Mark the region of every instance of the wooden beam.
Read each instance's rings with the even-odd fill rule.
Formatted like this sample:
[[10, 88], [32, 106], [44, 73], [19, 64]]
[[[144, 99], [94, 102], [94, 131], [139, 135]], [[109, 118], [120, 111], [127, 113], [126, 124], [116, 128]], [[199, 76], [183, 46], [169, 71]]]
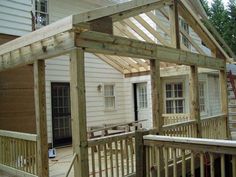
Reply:
[[157, 30], [153, 28], [150, 24], [151, 23], [149, 23], [139, 15], [140, 16], [135, 16], [134, 18], [148, 31], [162, 44], [166, 46], [170, 46], [170, 45], [161, 35], [161, 33], [160, 35], [158, 31], [157, 33]]
[[188, 4], [182, 1], [179, 1], [179, 12], [180, 14], [191, 27], [198, 35], [201, 39], [207, 46], [209, 48], [213, 51], [214, 51], [217, 49], [221, 52], [226, 59], [230, 59], [228, 55], [222, 48], [212, 35], [204, 25], [201, 21], [191, 9]]
[[192, 120], [196, 120], [197, 124], [197, 136], [198, 138], [202, 138], [201, 120], [200, 115], [199, 95], [199, 87], [198, 74], [198, 70], [197, 66], [190, 66], [190, 75], [189, 79], [190, 93], [190, 116]]
[[113, 22], [119, 21], [134, 16], [138, 15], [142, 13], [146, 12], [163, 7], [172, 3], [171, 0], [144, 0], [146, 1], [140, 0], [134, 0], [127, 2], [113, 5], [93, 10], [92, 11], [86, 12], [76, 15], [73, 16], [73, 24], [78, 24], [82, 22], [85, 22], [108, 16], [112, 17]]
[[178, 0], [174, 0], [174, 1], [173, 5], [170, 5], [169, 8], [169, 18], [170, 22], [171, 36], [172, 43], [175, 48], [180, 49], [180, 39], [179, 22], [178, 5]]
[[105, 17], [95, 20], [89, 22], [90, 29], [91, 31], [95, 31], [109, 34], [113, 34], [113, 25], [112, 18], [110, 17]]
[[88, 156], [88, 151], [87, 146], [88, 148], [87, 133], [86, 108], [85, 88], [84, 55], [84, 51], [81, 49], [76, 49], [71, 52], [71, 60], [70, 65], [71, 79], [70, 83], [71, 93], [71, 108], [72, 130], [72, 134], [73, 148], [74, 154], [78, 154], [78, 158], [75, 160], [74, 167], [74, 173], [75, 177], [88, 177], [89, 175]]
[[34, 89], [35, 109], [37, 138], [37, 155], [38, 175], [40, 177], [49, 177], [48, 153], [48, 149], [47, 126], [46, 107], [46, 103], [45, 82], [45, 64], [44, 60], [34, 61]]
[[172, 63], [187, 65], [196, 65], [200, 67], [206, 68], [217, 69], [217, 70], [225, 68], [225, 62], [224, 60], [202, 55], [180, 50], [151, 43], [143, 42], [138, 40], [123, 38], [125, 37], [116, 36], [105, 34], [94, 32], [84, 32], [77, 35], [76, 44], [77, 46], [85, 49], [85, 51], [90, 52], [100, 53], [112, 55], [117, 55], [122, 56], [139, 58], [148, 59], [154, 59], [165, 62]]
[[154, 39], [151, 38], [141, 29], [131, 20], [129, 19], [125, 19], [124, 21], [127, 26], [128, 26], [134, 31], [142, 38], [146, 41], [151, 43], [155, 43]]
[[72, 32], [68, 32], [66, 33], [60, 34], [46, 40], [35, 43], [32, 44], [11, 52], [3, 55], [0, 55], [0, 71], [17, 67], [29, 64], [33, 64], [35, 62], [34, 61], [47, 59], [49, 58], [58, 56], [66, 53], [72, 49], [73, 49], [75, 45], [74, 42], [74, 33]]
[[156, 15], [152, 12], [147, 12], [146, 15], [154, 22], [155, 22], [156, 25], [169, 36], [170, 36], [170, 32], [167, 27], [163, 24], [163, 22], [159, 20], [158, 16]]
[[152, 114], [153, 128], [156, 129], [159, 134], [162, 134], [163, 131], [162, 128], [164, 124], [164, 121], [162, 116], [163, 110], [163, 105], [162, 88], [160, 73], [160, 62], [157, 60], [150, 60], [151, 79], [152, 97]]
[[39, 29], [24, 36], [18, 38], [14, 40], [0, 46], [0, 55], [7, 53], [32, 44], [33, 43], [38, 42], [44, 40], [48, 38], [56, 35], [70, 30], [73, 28], [72, 21], [72, 16], [69, 16], [60, 20], [55, 23], [49, 25], [45, 27]]

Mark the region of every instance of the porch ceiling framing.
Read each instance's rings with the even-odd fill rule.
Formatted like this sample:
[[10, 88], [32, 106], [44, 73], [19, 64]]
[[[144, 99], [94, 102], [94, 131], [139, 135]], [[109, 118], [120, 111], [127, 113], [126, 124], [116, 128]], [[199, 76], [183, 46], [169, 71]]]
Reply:
[[[145, 14], [152, 22], [169, 36], [170, 35], [170, 31], [164, 27], [162, 22], [156, 17], [152, 10], [160, 10], [169, 21], [169, 18], [164, 9], [159, 9], [173, 4], [172, 0], [148, 0], [144, 2], [141, 0], [138, 0], [111, 6], [76, 15], [70, 16], [27, 35], [19, 38], [0, 47], [0, 70], [4, 70], [10, 68], [27, 64], [32, 64], [34, 60], [54, 57], [68, 52], [76, 47], [74, 34], [79, 34], [86, 29], [91, 21], [107, 16], [111, 17], [114, 27], [114, 32], [126, 38], [141, 39], [144, 41], [155, 43], [155, 39], [159, 41], [163, 45], [167, 47], [162, 47], [158, 45], [156, 50], [160, 50], [159, 54], [164, 52], [174, 52], [174, 49], [168, 48], [169, 47], [173, 47], [173, 44], [166, 42], [164, 38], [147, 23], [140, 14]], [[111, 56], [102, 54], [105, 55], [100, 58], [124, 74], [133, 73], [150, 70], [149, 63], [144, 57], [138, 55], [125, 57], [120, 55], [119, 59], [124, 61], [116, 62]], [[166, 57], [158, 58], [163, 62], [189, 65], [194, 64], [198, 64], [201, 66], [218, 69], [221, 67], [221, 61], [218, 62], [218, 59], [214, 60], [215, 64], [210, 64], [213, 58], [209, 57], [203, 57], [204, 53], [197, 45], [188, 34], [187, 35], [181, 27], [180, 32], [187, 37], [188, 40], [201, 55], [195, 55], [188, 53], [177, 54], [185, 59], [178, 59], [171, 60]], [[129, 17], [133, 17], [139, 23], [156, 38], [153, 39], [142, 31]], [[191, 62], [186, 59], [189, 55], [193, 55], [198, 61]], [[169, 66], [169, 64], [161, 63], [161, 67]], [[187, 48], [181, 45], [181, 49], [188, 50]], [[133, 31], [128, 30], [127, 26]], [[132, 32], [136, 33], [135, 36]], [[182, 7], [185, 4], [181, 4]], [[207, 40], [213, 40], [211, 38]], [[209, 35], [207, 32], [206, 36]]]

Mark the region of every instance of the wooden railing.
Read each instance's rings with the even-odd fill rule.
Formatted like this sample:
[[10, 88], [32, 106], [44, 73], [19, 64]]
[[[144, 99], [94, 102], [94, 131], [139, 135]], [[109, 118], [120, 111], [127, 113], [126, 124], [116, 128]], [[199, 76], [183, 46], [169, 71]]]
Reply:
[[8, 173], [20, 176], [32, 177], [36, 177], [37, 175], [37, 166], [36, 161], [37, 163], [36, 150], [37, 146], [36, 145], [36, 140], [37, 136], [33, 134], [31, 134], [16, 132], [1, 130], [0, 131], [0, 170], [4, 171]]
[[163, 127], [164, 135], [169, 136], [187, 137], [195, 137], [197, 136], [196, 127], [197, 126], [196, 121], [192, 120], [188, 121], [182, 122], [179, 123], [175, 123], [170, 125], [164, 125]]
[[125, 176], [132, 174], [135, 172], [135, 158], [134, 143], [135, 137], [134, 139], [135, 133], [133, 132], [129, 132], [131, 133], [126, 133], [119, 135], [115, 135], [98, 138], [88, 140], [89, 160], [89, 168], [90, 176], [95, 177], [110, 176], [114, 177]]
[[164, 120], [164, 125], [174, 124], [176, 123], [189, 121], [190, 119], [190, 115], [188, 114], [164, 114], [162, 115]]
[[216, 115], [218, 116], [214, 116], [202, 119], [201, 121], [202, 131], [202, 136], [203, 138], [218, 139], [227, 139], [227, 116], [225, 115]]
[[[175, 177], [180, 176], [195, 176], [197, 171], [201, 173], [198, 175], [202, 177], [209, 176], [213, 177], [218, 176], [224, 177], [227, 176], [236, 176], [236, 142], [232, 141], [224, 140], [202, 139], [195, 138], [159, 136], [153, 135], [148, 135], [143, 137], [142, 146], [141, 144], [137, 145], [144, 148], [144, 153], [138, 155], [144, 155], [138, 159], [144, 159], [141, 161], [137, 161], [137, 177], [167, 177], [171, 176]], [[172, 158], [168, 157], [171, 149], [172, 154]], [[177, 156], [177, 152], [182, 152], [180, 157]]]
[[[203, 138], [216, 139], [227, 139], [227, 116], [225, 115], [215, 115], [217, 116], [213, 116], [201, 119], [201, 123], [202, 135]], [[166, 125], [163, 126], [163, 129], [164, 135], [168, 136], [187, 137], [197, 137], [197, 122], [194, 120], [187, 120], [189, 121], [184, 121]]]

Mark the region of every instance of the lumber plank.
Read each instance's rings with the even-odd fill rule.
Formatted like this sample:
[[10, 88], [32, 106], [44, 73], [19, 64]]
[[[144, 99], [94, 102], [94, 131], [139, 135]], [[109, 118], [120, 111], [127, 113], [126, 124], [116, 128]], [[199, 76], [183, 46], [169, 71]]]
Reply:
[[88, 147], [87, 136], [87, 130], [86, 109], [85, 86], [84, 55], [84, 51], [83, 50], [78, 48], [79, 49], [74, 49], [71, 53], [71, 60], [70, 65], [71, 79], [70, 83], [71, 95], [71, 105], [72, 133], [73, 149], [74, 153], [78, 155], [79, 158], [76, 159], [74, 163], [74, 171], [75, 177], [88, 177], [89, 175], [88, 156], [88, 152], [87, 145]]
[[122, 56], [139, 58], [148, 59], [154, 59], [159, 60], [164, 62], [180, 64], [185, 65], [195, 65], [199, 67], [214, 69], [220, 70], [225, 68], [225, 62], [224, 60], [190, 52], [163, 46], [156, 44], [144, 42], [137, 40], [133, 39], [129, 39], [122, 37], [105, 34], [94, 32], [84, 32], [77, 35], [76, 40], [76, 45], [79, 47], [84, 48], [85, 51], [90, 52], [101, 53], [111, 55], [117, 55]]
[[35, 107], [36, 124], [37, 138], [37, 154], [38, 176], [41, 177], [49, 177], [49, 173], [48, 154], [48, 149], [47, 126], [46, 107], [46, 103], [45, 82], [45, 61], [43, 60], [39, 60], [34, 63], [34, 87]]

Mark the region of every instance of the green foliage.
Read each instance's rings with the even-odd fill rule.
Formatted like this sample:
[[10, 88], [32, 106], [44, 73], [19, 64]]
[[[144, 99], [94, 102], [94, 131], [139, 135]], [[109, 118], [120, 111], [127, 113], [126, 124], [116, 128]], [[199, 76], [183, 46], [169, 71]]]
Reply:
[[207, 0], [202, 0], [202, 3], [205, 9], [210, 21], [229, 46], [235, 54], [236, 52], [236, 0], [229, 0], [229, 2], [227, 8], [225, 8], [222, 2], [222, 0], [213, 0], [211, 7], [209, 7]]
[[229, 0], [227, 12], [229, 17], [229, 23], [228, 23], [226, 39], [225, 39], [228, 43], [228, 44], [234, 52], [235, 54], [236, 52], [236, 0]]

